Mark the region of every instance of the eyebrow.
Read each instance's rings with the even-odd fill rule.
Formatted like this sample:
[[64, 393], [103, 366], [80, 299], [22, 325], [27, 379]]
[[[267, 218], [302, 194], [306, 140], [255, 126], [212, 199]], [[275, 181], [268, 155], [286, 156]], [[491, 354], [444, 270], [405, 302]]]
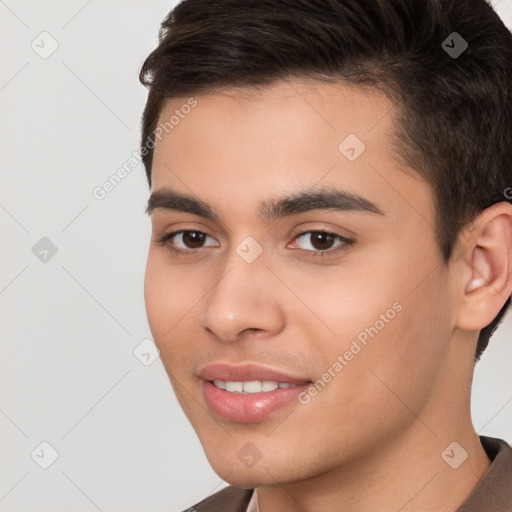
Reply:
[[[313, 191], [307, 190], [294, 193], [290, 196], [260, 203], [259, 218], [268, 222], [284, 217], [312, 211], [331, 211], [358, 212], [384, 215], [381, 209], [369, 200], [353, 193], [335, 188], [326, 188]], [[209, 204], [190, 195], [180, 193], [168, 188], [164, 188], [152, 193], [145, 212], [149, 215], [155, 210], [177, 211], [194, 214], [212, 220], [221, 221], [220, 217]]]

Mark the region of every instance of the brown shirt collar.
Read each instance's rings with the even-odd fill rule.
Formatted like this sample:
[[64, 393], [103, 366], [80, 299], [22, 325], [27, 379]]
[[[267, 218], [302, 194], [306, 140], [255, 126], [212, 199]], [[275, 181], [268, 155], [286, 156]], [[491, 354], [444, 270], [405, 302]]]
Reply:
[[512, 448], [503, 440], [484, 436], [480, 436], [481, 443], [491, 461], [491, 465], [486, 473], [463, 504], [456, 512], [512, 512]]

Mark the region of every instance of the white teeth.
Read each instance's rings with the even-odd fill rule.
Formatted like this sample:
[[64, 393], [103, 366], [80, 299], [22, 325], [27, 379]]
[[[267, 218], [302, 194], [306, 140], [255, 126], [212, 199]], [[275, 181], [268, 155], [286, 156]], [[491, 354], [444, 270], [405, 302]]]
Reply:
[[232, 392], [242, 392], [243, 390], [243, 384], [242, 382], [238, 382], [226, 381], [226, 390]]
[[238, 381], [234, 381], [214, 380], [213, 383], [216, 387], [230, 392], [247, 393], [257, 393], [271, 391], [280, 388], [289, 388], [297, 386], [291, 383], [272, 381], [246, 381], [242, 382]]
[[243, 382], [243, 391], [247, 393], [254, 393], [261, 392], [262, 390], [262, 385], [260, 381], [249, 381], [247, 382]]
[[278, 382], [274, 381], [262, 381], [261, 384], [261, 390], [264, 391], [272, 391], [278, 388]]

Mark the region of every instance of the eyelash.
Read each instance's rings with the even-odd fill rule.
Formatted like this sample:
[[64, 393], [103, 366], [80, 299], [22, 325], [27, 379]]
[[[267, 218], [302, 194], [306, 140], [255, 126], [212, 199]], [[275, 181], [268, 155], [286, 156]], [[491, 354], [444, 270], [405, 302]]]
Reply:
[[[355, 240], [347, 238], [341, 235], [326, 230], [318, 229], [299, 232], [293, 239], [293, 241], [307, 234], [320, 233], [334, 236], [337, 241], [343, 242], [333, 249], [313, 251], [301, 250], [304, 252], [310, 257], [321, 257], [330, 256], [341, 251], [346, 250], [355, 243]], [[198, 233], [210, 236], [208, 233], [197, 230], [180, 230], [165, 234], [157, 238], [156, 241], [159, 245], [164, 246], [170, 251], [176, 254], [183, 255], [196, 255], [205, 251], [205, 248], [191, 249], [177, 249], [167, 242], [175, 236], [184, 233]]]

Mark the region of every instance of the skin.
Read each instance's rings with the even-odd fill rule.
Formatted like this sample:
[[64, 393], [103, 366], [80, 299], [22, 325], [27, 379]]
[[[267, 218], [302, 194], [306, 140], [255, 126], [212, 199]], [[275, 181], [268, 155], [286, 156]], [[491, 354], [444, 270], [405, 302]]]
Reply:
[[[434, 236], [434, 204], [429, 186], [397, 157], [391, 144], [395, 107], [382, 94], [342, 84], [289, 80], [257, 90], [234, 89], [197, 96], [198, 106], [157, 143], [154, 154], [152, 193], [167, 187], [208, 203], [221, 219], [217, 221], [179, 211], [156, 209], [151, 212], [153, 234], [146, 268], [145, 297], [150, 327], [178, 400], [196, 432], [215, 472], [229, 483], [242, 488], [257, 488], [260, 511], [456, 511], [490, 466], [470, 418], [470, 390], [478, 332], [492, 320], [512, 291], [510, 270], [512, 206], [501, 202], [484, 211], [460, 236], [462, 251], [451, 264], [444, 263]], [[351, 345], [352, 341], [398, 301], [403, 309], [306, 405], [294, 402], [256, 423], [234, 422], [218, 418], [208, 409], [197, 373], [206, 364], [216, 362], [239, 364], [253, 362], [316, 382]], [[266, 222], [258, 217], [260, 202], [327, 186], [351, 191], [373, 202], [384, 214], [314, 210]], [[186, 250], [181, 237], [159, 244], [158, 237], [180, 229], [207, 232], [206, 246], [192, 254], [174, 254], [169, 247]], [[330, 254], [313, 255], [313, 230], [324, 229], [356, 241], [334, 253], [340, 243], [336, 238]], [[351, 132], [364, 142], [366, 150], [351, 163], [337, 147]], [[236, 247], [249, 235], [262, 246], [263, 253], [250, 265], [236, 253]], [[467, 450], [468, 458], [455, 470], [440, 455], [454, 441]], [[253, 467], [246, 467], [236, 454], [250, 441], [262, 455]], [[168, 99], [160, 119], [165, 122], [188, 98]]]

